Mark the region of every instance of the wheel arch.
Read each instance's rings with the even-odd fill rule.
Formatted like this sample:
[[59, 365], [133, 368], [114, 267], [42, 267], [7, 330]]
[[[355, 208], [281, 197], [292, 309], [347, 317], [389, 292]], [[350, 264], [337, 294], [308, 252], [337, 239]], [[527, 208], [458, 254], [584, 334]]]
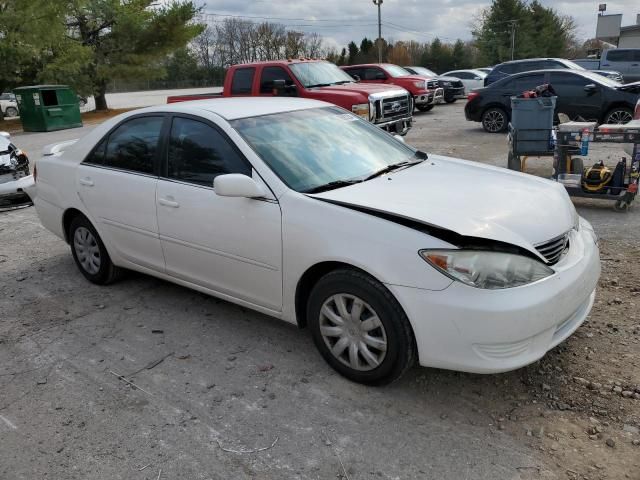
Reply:
[[625, 101], [616, 101], [611, 103], [602, 115], [600, 119], [600, 123], [604, 123], [607, 117], [612, 110], [619, 108], [624, 108], [630, 110], [632, 115], [634, 110], [635, 106]]
[[70, 242], [69, 233], [69, 229], [73, 220], [79, 216], [85, 217], [89, 221], [90, 221], [88, 217], [83, 212], [76, 208], [71, 207], [66, 210], [63, 214], [62, 218], [62, 222], [64, 237], [65, 241], [69, 244]]
[[307, 325], [307, 304], [311, 291], [318, 281], [325, 275], [335, 270], [344, 269], [358, 271], [367, 275], [381, 283], [383, 283], [369, 272], [352, 264], [340, 261], [322, 261], [311, 266], [303, 273], [297, 283], [295, 293], [295, 316], [296, 322], [299, 328], [305, 328]]

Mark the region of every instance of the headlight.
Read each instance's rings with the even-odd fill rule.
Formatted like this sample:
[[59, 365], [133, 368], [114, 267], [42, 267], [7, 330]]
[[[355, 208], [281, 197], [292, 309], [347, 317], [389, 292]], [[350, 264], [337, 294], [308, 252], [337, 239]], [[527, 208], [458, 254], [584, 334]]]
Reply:
[[423, 89], [427, 89], [427, 82], [425, 81], [415, 81], [413, 83], [416, 88]]
[[421, 257], [438, 270], [453, 279], [473, 287], [485, 289], [500, 289], [511, 288], [532, 283], [552, 275], [554, 271], [543, 263], [534, 259], [515, 254], [489, 251], [463, 250], [423, 250], [419, 252]]
[[367, 103], [365, 104], [357, 104], [352, 106], [352, 112], [355, 114], [368, 121], [369, 119], [369, 104]]

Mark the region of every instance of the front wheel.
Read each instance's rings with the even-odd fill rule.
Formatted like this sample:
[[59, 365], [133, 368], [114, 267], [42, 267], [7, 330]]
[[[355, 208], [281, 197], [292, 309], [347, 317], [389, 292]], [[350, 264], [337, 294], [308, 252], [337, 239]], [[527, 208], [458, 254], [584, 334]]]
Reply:
[[445, 102], [449, 104], [455, 103], [457, 100], [457, 98], [453, 96], [445, 96]]
[[5, 111], [5, 116], [10, 117], [17, 117], [19, 112], [18, 113], [18, 109], [14, 107], [7, 107]]
[[613, 109], [608, 112], [605, 118], [605, 124], [625, 124], [633, 119], [633, 114], [631, 109], [623, 107], [618, 107]]
[[508, 118], [506, 113], [503, 109], [496, 107], [487, 109], [482, 116], [482, 124], [485, 131], [491, 133], [498, 133], [502, 132], [506, 130], [508, 125]]
[[424, 112], [426, 112], [431, 110], [434, 108], [434, 104], [425, 105], [423, 104], [419, 104], [421, 105], [416, 105], [416, 107], [419, 111]]
[[93, 283], [101, 285], [105, 285], [114, 281], [120, 276], [122, 270], [113, 264], [107, 251], [97, 232], [89, 220], [83, 216], [78, 216], [73, 219], [69, 228], [68, 236], [71, 246], [72, 254], [77, 267], [86, 278]]
[[414, 364], [417, 353], [411, 326], [403, 310], [389, 291], [379, 282], [362, 272], [351, 270], [336, 270], [321, 278], [311, 292], [307, 306], [307, 317], [315, 345], [331, 367], [352, 381], [372, 385], [384, 385], [400, 378], [408, 368]]

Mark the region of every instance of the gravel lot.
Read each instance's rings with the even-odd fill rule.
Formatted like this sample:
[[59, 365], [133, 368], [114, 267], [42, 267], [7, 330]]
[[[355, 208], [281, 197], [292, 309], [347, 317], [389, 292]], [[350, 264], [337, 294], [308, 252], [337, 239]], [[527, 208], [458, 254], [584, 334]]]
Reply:
[[[576, 334], [534, 365], [508, 374], [483, 376], [414, 367], [402, 380], [386, 388], [370, 388], [348, 382], [333, 372], [315, 351], [308, 332], [242, 308], [147, 276], [133, 274], [108, 288], [91, 285], [75, 269], [68, 246], [41, 227], [33, 208], [0, 213], [0, 442], [0, 479], [221, 479], [236, 478], [365, 479], [597, 479], [640, 478], [640, 404], [640, 354], [640, 318], [636, 312], [640, 285], [637, 280], [639, 211], [615, 214], [610, 203], [580, 202], [576, 204], [602, 237], [603, 278], [592, 316]], [[506, 136], [485, 134], [478, 125], [464, 121], [462, 102], [417, 115], [415, 126], [406, 139], [423, 150], [502, 166], [506, 165]], [[43, 145], [83, 135], [91, 127], [46, 134], [17, 134], [13, 141], [34, 157]], [[550, 159], [531, 162], [534, 172], [545, 174]], [[451, 179], [452, 195], [465, 195]], [[604, 154], [614, 160], [620, 152], [608, 150]]]

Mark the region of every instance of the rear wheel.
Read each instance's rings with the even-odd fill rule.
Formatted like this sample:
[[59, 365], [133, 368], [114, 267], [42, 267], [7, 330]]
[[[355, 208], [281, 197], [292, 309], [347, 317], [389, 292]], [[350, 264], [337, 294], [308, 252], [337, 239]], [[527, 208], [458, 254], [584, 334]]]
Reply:
[[315, 345], [328, 363], [339, 373], [353, 381], [373, 385], [386, 384], [398, 379], [414, 363], [417, 354], [411, 326], [403, 310], [389, 291], [372, 277], [356, 270], [336, 270], [321, 278], [311, 292], [307, 307], [307, 316]]
[[633, 114], [631, 109], [624, 107], [618, 107], [613, 109], [608, 112], [605, 118], [605, 124], [625, 124], [633, 119]]
[[18, 115], [18, 109], [14, 107], [7, 107], [5, 111], [5, 116], [10, 117], [17, 117]]
[[70, 225], [68, 235], [74, 260], [81, 273], [90, 281], [97, 284], [105, 285], [114, 281], [121, 275], [122, 270], [113, 264], [106, 249], [97, 232], [91, 223], [86, 217], [79, 215], [73, 219]]
[[416, 107], [419, 111], [424, 112], [426, 112], [431, 110], [434, 108], [434, 104], [425, 105], [423, 104], [419, 104], [421, 105], [416, 105]]
[[493, 107], [488, 109], [483, 113], [482, 118], [482, 123], [484, 130], [490, 133], [499, 133], [505, 131], [507, 128], [508, 122], [508, 118], [506, 112], [502, 109], [497, 107]]

